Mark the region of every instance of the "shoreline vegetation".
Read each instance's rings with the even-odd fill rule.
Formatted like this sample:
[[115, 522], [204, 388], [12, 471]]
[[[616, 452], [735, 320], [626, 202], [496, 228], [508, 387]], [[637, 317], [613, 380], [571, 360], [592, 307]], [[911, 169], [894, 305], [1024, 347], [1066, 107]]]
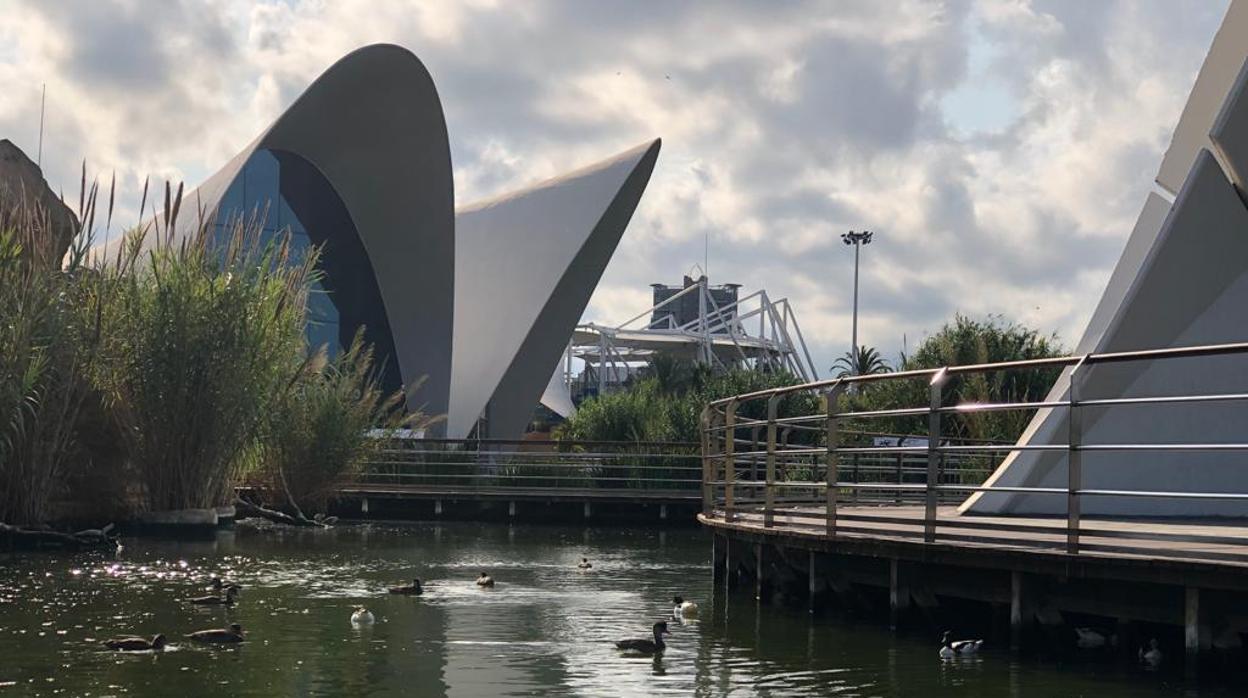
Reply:
[[[72, 240], [54, 228], [48, 203], [26, 191], [0, 191], [0, 547], [74, 547], [111, 540], [111, 527], [67, 533], [50, 530], [48, 522], [80, 525], [160, 519], [164, 513], [238, 505], [248, 513], [295, 525], [324, 526], [323, 510], [335, 486], [358, 471], [383, 434], [398, 427], [425, 427], [433, 421], [424, 415], [403, 413], [404, 392], [383, 392], [371, 347], [357, 333], [350, 345], [333, 355], [324, 347], [308, 347], [305, 331], [309, 292], [320, 279], [315, 263], [319, 250], [295, 251], [287, 234], [265, 235], [261, 210], [217, 225], [211, 220], [176, 235], [183, 194], [166, 186], [162, 206], [148, 206], [146, 186], [138, 219], [105, 259], [93, 257], [100, 186], [86, 183], [85, 168]], [[106, 237], [113, 224], [114, 185], [101, 212]], [[235, 486], [246, 483], [255, 501], [237, 502]]]

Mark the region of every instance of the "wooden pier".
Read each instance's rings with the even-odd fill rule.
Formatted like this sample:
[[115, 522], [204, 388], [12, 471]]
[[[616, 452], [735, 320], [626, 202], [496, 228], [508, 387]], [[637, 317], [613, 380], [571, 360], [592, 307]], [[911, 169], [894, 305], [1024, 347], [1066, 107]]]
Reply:
[[[1191, 668], [1206, 649], [1240, 649], [1248, 632], [1248, 519], [1095, 517], [1082, 513], [1087, 497], [1134, 497], [1147, 502], [1248, 500], [1248, 486], [1215, 492], [1163, 491], [1143, 481], [1137, 490], [1105, 490], [1083, 485], [1083, 454], [1129, 450], [1140, 460], [1171, 451], [1248, 453], [1248, 438], [1226, 443], [1148, 443], [1086, 443], [1081, 430], [1071, 426], [1066, 444], [957, 443], [942, 431], [942, 417], [969, 412], [1067, 410], [1073, 426], [1086, 409], [1112, 410], [1155, 404], [1183, 410], [1189, 404], [1248, 400], [1248, 394], [1070, 397], [1042, 402], [950, 404], [944, 387], [961, 376], [1060, 367], [1086, 372], [1102, 365], [1248, 353], [1248, 343], [926, 369], [893, 374], [862, 375], [766, 390], [715, 401], [703, 412], [701, 524], [714, 532], [716, 578], [726, 590], [748, 588], [759, 602], [802, 603], [813, 611], [834, 599], [851, 608], [884, 600], [893, 625], [917, 609], [932, 619], [945, 603], [974, 603], [988, 612], [951, 619], [968, 625], [1008, 619], [1011, 645], [1016, 647], [1038, 625], [1074, 644], [1073, 620], [1133, 650], [1151, 639], [1134, 634], [1137, 627], [1162, 636], [1167, 650], [1182, 650]], [[1064, 501], [1060, 517], [959, 515], [953, 505], [974, 493], [993, 490], [983, 480], [1000, 459], [1028, 448], [1062, 452], [1067, 468], [1060, 486], [1015, 486], [998, 489]], [[926, 383], [924, 404], [854, 412], [846, 396], [868, 384], [894, 380]], [[848, 430], [880, 418], [923, 420], [927, 428], [894, 445], [854, 437]], [[806, 410], [785, 413], [784, 404]]]

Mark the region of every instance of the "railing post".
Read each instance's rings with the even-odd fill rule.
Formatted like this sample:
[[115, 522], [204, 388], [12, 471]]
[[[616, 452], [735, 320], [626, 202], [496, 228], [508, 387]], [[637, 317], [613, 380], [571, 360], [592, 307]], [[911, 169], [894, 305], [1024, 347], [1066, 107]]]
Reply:
[[724, 421], [724, 446], [723, 450], [724, 486], [724, 520], [729, 521], [733, 520], [735, 468], [735, 427], [737, 403], [735, 399], [728, 402], [725, 408]]
[[713, 442], [711, 433], [713, 409], [709, 403], [703, 410], [700, 417], [701, 433], [702, 465], [702, 513], [706, 516], [710, 516], [713, 506], [713, 486], [714, 472], [711, 447]]
[[767, 440], [766, 453], [763, 523], [765, 527], [771, 527], [774, 523], [776, 468], [777, 429], [776, 420], [779, 400], [779, 396], [774, 394], [768, 399], [767, 408], [767, 424], [766, 428]]
[[901, 505], [903, 502], [903, 490], [900, 486], [904, 485], [904, 475], [903, 464], [904, 454], [900, 452], [896, 454], [896, 479], [899, 487], [896, 491], [894, 499], [896, 505]]
[[924, 542], [935, 542], [936, 534], [936, 523], [940, 452], [941, 429], [940, 410], [942, 403], [942, 386], [946, 377], [946, 369], [942, 368], [931, 379], [929, 390], [927, 469], [925, 493]]
[[1079, 497], [1079, 491], [1082, 487], [1082, 415], [1078, 403], [1080, 390], [1079, 386], [1083, 373], [1082, 369], [1087, 358], [1086, 354], [1072, 369], [1070, 376], [1068, 419], [1068, 465], [1067, 510], [1068, 514], [1067, 527], [1067, 554], [1078, 554], [1080, 542], [1081, 503]]
[[843, 383], [838, 381], [825, 393], [826, 405], [826, 507], [825, 517], [826, 535], [830, 538], [835, 538], [837, 531], [838, 467], [839, 456], [838, 454], [839, 440], [838, 419], [837, 415], [839, 398], [844, 389]]

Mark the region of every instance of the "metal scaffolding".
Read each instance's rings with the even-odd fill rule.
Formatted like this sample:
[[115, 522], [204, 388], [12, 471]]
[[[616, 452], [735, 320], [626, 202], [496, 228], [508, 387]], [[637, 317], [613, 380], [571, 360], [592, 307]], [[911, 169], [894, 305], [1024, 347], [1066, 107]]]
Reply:
[[[584, 362], [585, 371], [579, 378], [583, 388], [595, 388], [600, 395], [625, 382], [658, 354], [683, 358], [721, 370], [732, 368], [787, 371], [802, 380], [811, 381], [819, 379], [791, 305], [786, 298], [772, 300], [765, 290], [756, 291], [728, 304], [717, 304], [706, 277], [703, 276], [683, 289], [620, 325], [612, 327], [591, 323], [578, 325], [574, 331], [567, 353], [565, 380], [571, 390], [578, 379], [572, 372], [572, 358]], [[673, 315], [658, 312], [691, 294], [697, 294], [698, 317], [679, 325]]]

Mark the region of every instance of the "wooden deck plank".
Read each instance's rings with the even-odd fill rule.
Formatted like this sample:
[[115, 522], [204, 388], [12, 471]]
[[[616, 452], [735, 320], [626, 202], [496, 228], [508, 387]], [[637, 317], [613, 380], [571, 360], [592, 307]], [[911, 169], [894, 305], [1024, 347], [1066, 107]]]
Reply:
[[[1089, 549], [1080, 551], [1077, 557], [1087, 559], [1106, 557], [1149, 559], [1191, 560], [1248, 569], [1248, 521], [1215, 519], [1160, 520], [1085, 518], [1080, 542]], [[1066, 540], [1065, 518], [1012, 516], [958, 516], [954, 507], [940, 507], [937, 513], [937, 541], [948, 546], [1019, 551], [1064, 551]], [[841, 506], [837, 513], [853, 517], [838, 520], [838, 536], [858, 540], [878, 539], [923, 544], [915, 538], [922, 534], [924, 514], [923, 506], [901, 505], [897, 506]], [[764, 527], [761, 511], [734, 512], [734, 525], [780, 536], [788, 532], [805, 537], [824, 537], [823, 508], [803, 506], [776, 511], [773, 527]], [[1223, 542], [1166, 540], [1160, 536], [1216, 537], [1230, 539]], [[993, 526], [1026, 526], [1035, 529], [1024, 532], [997, 529]], [[723, 511], [715, 511], [713, 517], [722, 519]], [[1114, 533], [1131, 535], [1117, 538]]]

